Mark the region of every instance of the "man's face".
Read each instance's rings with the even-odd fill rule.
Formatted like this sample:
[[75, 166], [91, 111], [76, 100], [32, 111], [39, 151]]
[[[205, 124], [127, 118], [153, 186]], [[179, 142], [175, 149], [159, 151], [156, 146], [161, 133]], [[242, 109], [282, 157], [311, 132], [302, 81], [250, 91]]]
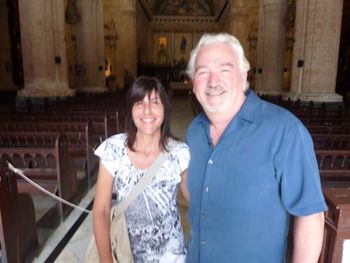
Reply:
[[247, 72], [240, 72], [238, 58], [234, 51], [226, 43], [216, 43], [204, 46], [199, 52], [195, 62], [194, 69], [193, 90], [198, 100], [207, 114], [214, 115], [218, 113], [223, 114], [231, 114], [239, 109], [243, 103], [245, 98], [244, 89], [247, 84], [246, 80], [247, 76]]

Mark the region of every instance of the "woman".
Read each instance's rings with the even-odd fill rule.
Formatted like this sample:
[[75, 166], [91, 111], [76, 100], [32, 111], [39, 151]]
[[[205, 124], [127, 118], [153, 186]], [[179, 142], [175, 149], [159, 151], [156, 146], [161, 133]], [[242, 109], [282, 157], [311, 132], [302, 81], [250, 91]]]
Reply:
[[[127, 95], [126, 124], [126, 133], [114, 135], [103, 142], [94, 153], [100, 157], [100, 165], [96, 189], [96, 194], [93, 209], [94, 233], [101, 262], [112, 262], [109, 238], [109, 216], [113, 186], [118, 194], [117, 201], [124, 199], [162, 151], [167, 151], [168, 142], [174, 138], [170, 131], [170, 103], [165, 90], [156, 78], [140, 77], [133, 84]], [[186, 254], [185, 242], [178, 209], [176, 204], [177, 186], [181, 181], [181, 188], [187, 199], [186, 181], [180, 179], [188, 167], [189, 157], [189, 151], [187, 145], [180, 142], [172, 151], [160, 170], [137, 198], [125, 211], [126, 218], [130, 240], [135, 262], [184, 262]]]

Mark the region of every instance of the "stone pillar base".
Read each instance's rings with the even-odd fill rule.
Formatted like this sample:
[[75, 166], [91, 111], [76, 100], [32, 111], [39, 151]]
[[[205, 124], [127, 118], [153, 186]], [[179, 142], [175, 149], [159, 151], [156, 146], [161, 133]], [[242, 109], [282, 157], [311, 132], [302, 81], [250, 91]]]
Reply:
[[294, 93], [288, 92], [290, 93], [285, 93], [283, 94], [283, 98], [286, 99], [290, 98], [293, 101], [295, 101], [299, 99], [300, 101], [304, 101], [323, 102], [341, 102], [343, 101], [343, 97], [342, 96], [335, 93]]
[[78, 92], [87, 93], [101, 93], [108, 92], [108, 88], [106, 87], [93, 87], [89, 86], [91, 87], [76, 87], [76, 91]]

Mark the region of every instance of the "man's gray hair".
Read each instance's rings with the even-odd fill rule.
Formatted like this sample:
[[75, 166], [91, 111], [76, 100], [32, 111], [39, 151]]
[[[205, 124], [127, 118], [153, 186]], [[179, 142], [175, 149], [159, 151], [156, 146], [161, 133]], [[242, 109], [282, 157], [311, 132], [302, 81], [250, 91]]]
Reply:
[[193, 80], [194, 74], [194, 69], [195, 61], [200, 50], [203, 47], [210, 44], [221, 43], [225, 43], [232, 48], [232, 49], [238, 56], [240, 72], [244, 72], [249, 71], [250, 67], [249, 63], [244, 54], [243, 48], [240, 43], [238, 39], [231, 35], [226, 33], [218, 33], [214, 34], [204, 34], [201, 38], [197, 45], [191, 52], [190, 58], [188, 63], [186, 72], [189, 78]]

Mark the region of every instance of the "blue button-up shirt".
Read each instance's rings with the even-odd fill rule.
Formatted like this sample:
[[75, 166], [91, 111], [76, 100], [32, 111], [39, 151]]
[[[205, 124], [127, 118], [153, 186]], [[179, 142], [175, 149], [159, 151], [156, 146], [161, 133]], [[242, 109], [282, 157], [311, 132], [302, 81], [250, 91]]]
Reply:
[[286, 237], [288, 232], [289, 214], [300, 216], [316, 213], [327, 209], [321, 189], [318, 168], [313, 148], [311, 137], [303, 125], [294, 115], [282, 108], [262, 100], [255, 95], [253, 91], [248, 91], [247, 97], [241, 109], [229, 124], [214, 148], [211, 143], [209, 131], [210, 124], [205, 115], [201, 113], [191, 124], [187, 133], [187, 141], [190, 148], [191, 158], [189, 167], [188, 184], [190, 195], [189, 220], [190, 224], [190, 237], [187, 262], [283, 262], [286, 248]]

